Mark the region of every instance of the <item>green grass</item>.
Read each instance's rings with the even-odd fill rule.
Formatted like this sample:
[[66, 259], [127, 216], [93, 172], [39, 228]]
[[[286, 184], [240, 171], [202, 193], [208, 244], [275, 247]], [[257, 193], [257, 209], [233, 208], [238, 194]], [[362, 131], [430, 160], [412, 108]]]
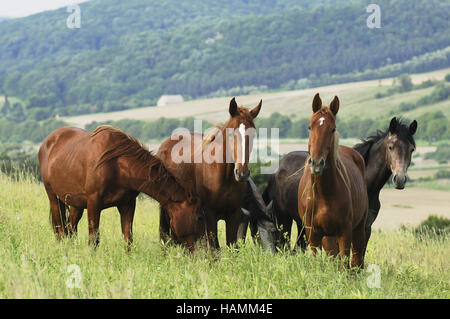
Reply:
[[[302, 254], [279, 253], [275, 256], [263, 251], [248, 241], [240, 250], [225, 248], [214, 254], [199, 250], [191, 256], [183, 248], [171, 246], [163, 247], [158, 240], [158, 212], [157, 203], [147, 198], [138, 201], [134, 225], [135, 242], [130, 252], [125, 249], [120, 230], [119, 216], [115, 208], [104, 211], [100, 222], [101, 242], [97, 250], [88, 247], [86, 215], [81, 219], [78, 237], [57, 242], [49, 225], [48, 202], [43, 185], [26, 179], [16, 183], [0, 174], [0, 298], [450, 298], [450, 246], [448, 241], [417, 240], [411, 231], [375, 231], [370, 242], [365, 265], [374, 264], [380, 266], [380, 288], [368, 288], [367, 281], [373, 275], [365, 270], [356, 273], [349, 271], [339, 272], [338, 262], [329, 262], [324, 254], [314, 257], [309, 252]], [[68, 271], [71, 264], [78, 265], [81, 275], [80, 288], [70, 288], [66, 282], [74, 274]], [[220, 240], [223, 247], [223, 224], [220, 223]]]
[[450, 191], [450, 184], [448, 180], [434, 180], [430, 181], [417, 183], [413, 183], [411, 184], [415, 186], [414, 187], [426, 188], [428, 189], [439, 190]]
[[407, 208], [413, 208], [413, 206], [409, 205], [394, 204], [395, 205], [391, 205], [394, 207], [401, 208], [409, 209]]

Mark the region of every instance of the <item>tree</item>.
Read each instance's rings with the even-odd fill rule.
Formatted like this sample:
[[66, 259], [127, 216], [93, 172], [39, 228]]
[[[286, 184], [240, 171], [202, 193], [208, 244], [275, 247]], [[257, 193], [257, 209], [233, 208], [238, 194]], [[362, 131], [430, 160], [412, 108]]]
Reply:
[[411, 78], [409, 74], [403, 74], [398, 77], [398, 78], [400, 85], [401, 91], [403, 92], [407, 92], [413, 89], [413, 84]]
[[5, 117], [7, 117], [10, 111], [10, 103], [8, 99], [7, 95], [5, 95], [5, 101], [2, 108], [2, 115]]
[[7, 119], [17, 123], [22, 122], [26, 119], [22, 104], [17, 102], [13, 104], [13, 106], [9, 111], [8, 116], [7, 114]]

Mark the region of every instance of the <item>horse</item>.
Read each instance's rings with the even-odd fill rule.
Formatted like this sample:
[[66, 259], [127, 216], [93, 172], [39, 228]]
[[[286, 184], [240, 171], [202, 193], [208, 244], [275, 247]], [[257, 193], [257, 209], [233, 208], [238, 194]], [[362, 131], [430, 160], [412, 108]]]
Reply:
[[278, 232], [274, 220], [267, 212], [267, 208], [261, 195], [258, 190], [256, 185], [250, 177], [247, 182], [247, 188], [241, 208], [244, 214], [238, 232], [238, 238], [242, 238], [245, 239], [247, 232], [247, 228], [249, 227], [253, 241], [271, 253], [276, 253], [276, 248], [275, 243]]
[[[161, 145], [157, 152], [157, 156], [161, 159], [167, 168], [177, 179], [185, 187], [192, 190], [200, 199], [205, 213], [208, 242], [211, 247], [220, 248], [217, 236], [217, 222], [222, 219], [226, 222], [226, 240], [227, 246], [236, 243], [239, 226], [242, 218], [241, 204], [244, 198], [250, 173], [248, 166], [249, 159], [252, 149], [252, 139], [256, 133], [254, 121], [261, 109], [262, 99], [257, 106], [250, 110], [237, 104], [234, 97], [230, 102], [228, 111], [230, 116], [223, 126], [218, 126], [207, 134], [187, 132], [176, 139], [168, 138]], [[161, 240], [166, 241], [170, 238], [168, 223], [170, 219], [166, 214], [164, 208], [160, 208], [160, 232]], [[248, 130], [243, 134], [242, 127]], [[183, 160], [178, 159], [181, 155]]]
[[328, 107], [323, 105], [318, 92], [313, 99], [312, 108], [313, 114], [309, 122], [309, 136], [308, 149], [309, 155], [305, 163], [305, 168], [298, 187], [298, 210], [300, 218], [303, 222], [307, 239], [312, 250], [315, 255], [318, 247], [323, 245], [324, 251], [336, 257], [337, 253], [333, 245], [329, 246], [321, 240], [326, 236], [337, 237], [340, 257], [345, 260], [344, 264], [349, 267], [350, 248], [352, 251], [351, 267], [364, 268], [365, 241], [365, 226], [368, 208], [368, 197], [365, 182], [365, 166], [363, 157], [353, 149], [348, 147], [339, 145], [339, 137], [336, 131], [336, 118], [339, 108], [339, 100], [336, 95]]
[[[390, 178], [396, 189], [403, 189], [407, 181], [407, 170], [411, 162], [412, 154], [415, 149], [414, 135], [417, 129], [417, 121], [413, 120], [409, 125], [394, 116], [390, 121], [388, 128], [384, 131], [378, 130], [372, 135], [364, 139], [353, 148], [362, 155], [365, 161], [365, 177], [369, 201], [369, 208], [365, 231], [366, 235], [366, 248], [370, 239], [372, 225], [377, 217], [381, 206], [378, 194]], [[280, 248], [284, 247], [290, 242], [292, 222], [295, 221], [298, 229], [298, 235], [294, 250], [300, 247], [303, 251], [306, 247], [303, 225], [297, 213], [298, 207], [298, 185], [303, 173], [304, 164], [309, 153], [305, 151], [294, 151], [287, 154], [280, 160], [278, 170], [270, 176], [268, 184], [262, 195], [265, 203], [268, 207], [268, 213], [270, 217], [281, 231], [276, 234], [277, 242], [276, 246]]]
[[[78, 223], [87, 207], [89, 232], [89, 244], [97, 247], [99, 243], [99, 230], [100, 214], [102, 210], [114, 206], [119, 209], [123, 238], [129, 245], [133, 242], [132, 227], [137, 195], [142, 192], [157, 200], [166, 210], [171, 218], [170, 226], [177, 240], [193, 252], [195, 242], [206, 233], [204, 220], [199, 199], [186, 191], [167, 170], [161, 161], [144, 147], [139, 141], [119, 130], [108, 126], [100, 126], [90, 133], [74, 127], [62, 127], [52, 132], [44, 141], [39, 150], [38, 157], [44, 186], [49, 198], [51, 221], [58, 240], [67, 235], [76, 234]], [[66, 206], [69, 206], [69, 217], [66, 221]]]

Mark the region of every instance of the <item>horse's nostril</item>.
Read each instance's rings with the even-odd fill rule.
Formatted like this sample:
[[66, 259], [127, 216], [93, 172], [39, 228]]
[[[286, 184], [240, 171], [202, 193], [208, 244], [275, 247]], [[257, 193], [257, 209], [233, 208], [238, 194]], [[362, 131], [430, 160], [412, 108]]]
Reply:
[[319, 163], [321, 166], [324, 166], [325, 162], [326, 161], [322, 158]]
[[308, 163], [308, 165], [312, 165], [313, 163], [312, 158], [309, 158]]

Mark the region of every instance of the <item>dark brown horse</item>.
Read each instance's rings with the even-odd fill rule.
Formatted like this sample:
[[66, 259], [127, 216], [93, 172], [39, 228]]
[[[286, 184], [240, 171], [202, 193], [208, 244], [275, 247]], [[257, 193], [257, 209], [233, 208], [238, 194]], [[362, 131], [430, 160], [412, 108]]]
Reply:
[[[323, 106], [319, 94], [315, 94], [312, 105], [313, 113], [309, 123], [310, 132], [309, 137], [308, 150], [310, 155], [307, 159], [303, 175], [300, 181], [298, 191], [298, 207], [299, 215], [304, 225], [307, 239], [314, 253], [322, 244], [323, 236], [333, 236], [337, 237], [341, 258], [347, 257], [346, 266], [352, 249], [352, 266], [363, 267], [366, 238], [365, 237], [365, 223], [367, 218], [368, 200], [364, 175], [364, 161], [360, 154], [351, 148], [339, 145], [339, 139], [336, 130], [336, 115], [339, 109], [339, 99], [335, 97], [329, 107]], [[334, 255], [338, 254], [333, 245], [329, 248], [324, 241], [323, 246], [326, 252]]]
[[[184, 187], [189, 188], [200, 197], [204, 209], [207, 222], [208, 239], [211, 246], [219, 247], [217, 236], [217, 222], [222, 218], [226, 223], [226, 241], [228, 245], [236, 242], [238, 230], [242, 216], [241, 204], [243, 201], [247, 186], [246, 182], [250, 174], [248, 163], [252, 147], [252, 134], [241, 134], [239, 130], [242, 126], [246, 129], [255, 130], [254, 120], [261, 109], [262, 101], [251, 110], [243, 107], [239, 107], [234, 98], [230, 101], [229, 110], [230, 117], [224, 125], [216, 127], [212, 133], [204, 135], [200, 133], [188, 133], [176, 139], [170, 138], [163, 142], [157, 153], [168, 169]], [[161, 208], [160, 229], [161, 239], [166, 240], [169, 233], [168, 223], [170, 219], [165, 215], [165, 210]], [[176, 158], [185, 156], [183, 162]], [[245, 143], [245, 154], [241, 148]]]
[[[371, 234], [371, 228], [378, 215], [381, 206], [379, 196], [381, 190], [391, 177], [395, 188], [400, 189], [405, 187], [407, 170], [411, 162], [412, 153], [415, 149], [414, 135], [417, 129], [417, 121], [413, 121], [408, 125], [395, 117], [391, 119], [388, 129], [382, 131], [378, 130], [374, 135], [367, 138], [353, 148], [362, 155], [365, 161], [365, 177], [369, 201], [369, 209], [366, 224], [366, 248]], [[278, 170], [270, 177], [269, 182], [262, 196], [266, 205], [269, 205], [268, 215], [281, 230], [275, 234], [277, 247], [284, 248], [290, 241], [292, 224], [295, 220], [298, 230], [298, 235], [295, 248], [306, 249], [306, 241], [304, 237], [304, 228], [298, 214], [298, 185], [303, 173], [303, 168], [308, 155], [307, 151], [294, 151], [287, 154], [280, 160]]]
[[[89, 243], [98, 245], [100, 214], [103, 209], [116, 206], [120, 212], [123, 237], [128, 243], [132, 243], [132, 227], [137, 195], [142, 192], [157, 200], [166, 210], [171, 218], [170, 226], [176, 238], [191, 250], [196, 240], [206, 233], [199, 200], [191, 197], [166, 169], [160, 160], [143, 147], [137, 140], [121, 131], [108, 126], [101, 126], [91, 133], [72, 127], [63, 127], [52, 132], [45, 140], [39, 150], [39, 161], [43, 182], [49, 198], [52, 224], [58, 238], [70, 233], [76, 233], [78, 223], [83, 213], [84, 209], [88, 209]], [[66, 220], [66, 204], [70, 210], [68, 222]]]

